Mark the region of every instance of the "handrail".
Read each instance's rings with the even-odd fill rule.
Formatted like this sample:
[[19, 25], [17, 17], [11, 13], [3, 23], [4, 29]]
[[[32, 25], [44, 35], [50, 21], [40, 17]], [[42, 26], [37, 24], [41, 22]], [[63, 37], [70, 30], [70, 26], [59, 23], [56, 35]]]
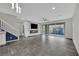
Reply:
[[11, 25], [5, 21], [1, 19], [0, 20], [13, 29], [13, 30], [18, 31], [18, 30]]
[[18, 36], [19, 34], [18, 29], [14, 28], [14, 27], [5, 21], [1, 19], [0, 20], [0, 28], [1, 28], [6, 31]]

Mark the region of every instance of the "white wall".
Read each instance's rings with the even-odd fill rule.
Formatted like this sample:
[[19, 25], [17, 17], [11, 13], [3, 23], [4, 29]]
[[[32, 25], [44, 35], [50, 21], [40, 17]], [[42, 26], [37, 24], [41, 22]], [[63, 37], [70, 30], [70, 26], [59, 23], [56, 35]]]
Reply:
[[78, 52], [79, 54], [79, 4], [78, 4], [75, 11], [73, 18], [73, 41], [75, 45]]
[[24, 33], [25, 37], [28, 37], [30, 33], [30, 23], [28, 22], [24, 22]]
[[69, 38], [72, 39], [73, 34], [72, 23], [72, 19], [67, 19], [65, 22], [65, 38]]
[[7, 32], [0, 32], [0, 46], [3, 45], [7, 44], [6, 43], [6, 34], [5, 33]]
[[20, 25], [19, 30], [20, 36], [23, 36], [24, 34], [23, 29], [23, 25], [24, 27], [23, 23], [19, 23], [19, 27]]

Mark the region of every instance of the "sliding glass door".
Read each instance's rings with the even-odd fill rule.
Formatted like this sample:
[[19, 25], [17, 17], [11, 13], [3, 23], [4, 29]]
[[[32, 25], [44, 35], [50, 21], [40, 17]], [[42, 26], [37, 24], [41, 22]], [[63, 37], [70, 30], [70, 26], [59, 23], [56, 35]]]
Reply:
[[49, 34], [58, 35], [64, 35], [64, 30], [65, 26], [64, 23], [55, 23], [57, 24], [53, 24], [49, 25]]

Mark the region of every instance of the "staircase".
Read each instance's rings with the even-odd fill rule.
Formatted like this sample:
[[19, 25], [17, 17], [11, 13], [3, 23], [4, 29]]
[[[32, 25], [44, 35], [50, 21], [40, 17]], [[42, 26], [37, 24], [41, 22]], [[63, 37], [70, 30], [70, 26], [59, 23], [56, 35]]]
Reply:
[[11, 25], [5, 21], [1, 19], [0, 20], [0, 29], [1, 33], [2, 31], [6, 32], [6, 42], [10, 42], [19, 40], [19, 34], [18, 30]]

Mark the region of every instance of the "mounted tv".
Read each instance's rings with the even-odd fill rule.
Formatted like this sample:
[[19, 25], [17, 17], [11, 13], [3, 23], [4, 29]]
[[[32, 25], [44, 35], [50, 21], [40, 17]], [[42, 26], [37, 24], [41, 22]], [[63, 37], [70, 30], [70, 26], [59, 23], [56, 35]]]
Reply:
[[38, 24], [31, 24], [31, 29], [37, 29], [38, 28]]

